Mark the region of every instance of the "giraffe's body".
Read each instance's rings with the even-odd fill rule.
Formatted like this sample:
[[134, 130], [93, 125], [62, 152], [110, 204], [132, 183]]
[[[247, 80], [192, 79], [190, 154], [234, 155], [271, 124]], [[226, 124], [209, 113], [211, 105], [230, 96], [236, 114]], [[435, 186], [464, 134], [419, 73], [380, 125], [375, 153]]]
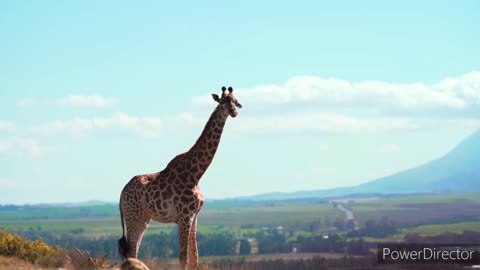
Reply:
[[[200, 180], [212, 161], [218, 146], [224, 126], [229, 115], [233, 117], [237, 115], [235, 106], [241, 107], [234, 97], [230, 87], [228, 95], [223, 89], [222, 99], [213, 94], [214, 99], [219, 103], [210, 117], [200, 137], [190, 150], [177, 156], [169, 162], [165, 169], [157, 173], [139, 175], [132, 178], [122, 191], [120, 199], [120, 210], [124, 235], [119, 241], [119, 249], [122, 256], [126, 258], [137, 258], [139, 248], [144, 233], [151, 220], [166, 223], [178, 223], [180, 250], [180, 263], [182, 270], [186, 268], [188, 263], [189, 269], [195, 269], [198, 263], [198, 252], [196, 238], [198, 214], [204, 203], [204, 198], [199, 187]], [[125, 238], [125, 229], [127, 233]]]

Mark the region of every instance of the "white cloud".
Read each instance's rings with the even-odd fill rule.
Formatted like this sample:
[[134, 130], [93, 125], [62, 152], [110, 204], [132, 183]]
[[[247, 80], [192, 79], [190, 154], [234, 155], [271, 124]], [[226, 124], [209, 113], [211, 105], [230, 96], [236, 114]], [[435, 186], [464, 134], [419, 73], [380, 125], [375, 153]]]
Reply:
[[277, 115], [262, 116], [256, 117], [237, 117], [234, 121], [237, 123], [231, 125], [232, 131], [253, 134], [276, 133], [299, 133], [310, 132], [326, 134], [346, 134], [377, 133], [412, 131], [426, 129], [433, 129], [447, 126], [452, 127], [463, 127], [472, 129], [480, 126], [480, 120], [470, 119], [458, 119], [424, 118], [392, 117], [380, 117], [364, 118], [338, 114], [317, 112], [301, 112], [297, 113], [285, 113]]
[[31, 98], [26, 98], [19, 100], [17, 103], [17, 105], [21, 107], [25, 107], [30, 106], [38, 102], [36, 101], [38, 100]]
[[158, 117], [141, 117], [131, 116], [125, 113], [119, 112], [108, 117], [84, 118], [79, 118], [63, 121], [56, 121], [33, 127], [32, 131], [38, 134], [50, 136], [60, 135], [79, 136], [89, 135], [96, 130], [122, 130], [138, 136], [149, 138], [154, 138], [160, 136], [163, 126], [164, 120]]
[[119, 99], [114, 97], [107, 97], [96, 95], [72, 95], [55, 99], [26, 98], [20, 99], [16, 104], [21, 107], [26, 107], [40, 104], [41, 105], [55, 105], [65, 107], [77, 107], [104, 108], [111, 107], [119, 103]]
[[[400, 84], [378, 81], [368, 81], [352, 82], [344, 80], [311, 76], [300, 76], [289, 79], [284, 84], [255, 86], [236, 90], [236, 96], [244, 106], [231, 128], [238, 132], [253, 133], [291, 133], [312, 132], [326, 134], [351, 134], [408, 131], [421, 130], [446, 127], [446, 126], [473, 129], [480, 127], [480, 121], [471, 115], [480, 115], [477, 111], [480, 104], [480, 72], [472, 72], [462, 76], [447, 79], [431, 84], [418, 83]], [[210, 96], [199, 96], [192, 99], [193, 104], [215, 106]]]
[[9, 154], [22, 157], [41, 157], [50, 152], [55, 151], [55, 149], [43, 146], [37, 140], [30, 138], [5, 138], [0, 140], [0, 154]]
[[433, 85], [433, 89], [438, 91], [443, 92], [456, 96], [460, 98], [470, 105], [480, 105], [480, 72], [476, 71], [477, 72], [471, 72], [457, 78], [449, 78], [442, 81], [437, 84]]
[[327, 144], [320, 144], [317, 148], [318, 151], [323, 151], [321, 152], [329, 150], [330, 146]]
[[99, 108], [110, 107], [118, 103], [120, 101], [116, 98], [112, 97], [106, 97], [95, 95], [87, 96], [71, 95], [71, 96], [60, 98], [55, 100], [55, 104], [62, 106], [85, 107], [94, 107]]
[[192, 102], [193, 104], [202, 105], [210, 105], [212, 100], [211, 96], [210, 95], [206, 96], [204, 95], [202, 96], [196, 96], [192, 98]]
[[391, 144], [387, 145], [384, 145], [379, 147], [377, 151], [379, 153], [386, 154], [390, 154], [399, 153], [401, 150], [400, 146], [399, 146], [395, 144]]
[[11, 180], [13, 179], [9, 179], [1, 177], [0, 178], [0, 186], [4, 187], [5, 188], [11, 188], [9, 189], [17, 188], [16, 181]]
[[[379, 81], [369, 81], [353, 82], [330, 78], [323, 78], [312, 76], [300, 76], [289, 79], [286, 83], [279, 85], [261, 85], [237, 90], [240, 101], [246, 105], [269, 104], [308, 104], [338, 107], [355, 107], [374, 108], [384, 111], [396, 110], [405, 111], [421, 111], [433, 109], [442, 109], [461, 110], [480, 104], [480, 71], [466, 74], [457, 78], [446, 79], [434, 84], [413, 83], [409, 84], [398, 84]], [[196, 104], [211, 104], [211, 97], [207, 96], [194, 97], [192, 102]]]
[[2, 120], [0, 120], [0, 131], [13, 131], [15, 128], [14, 124], [10, 122]]
[[[441, 128], [446, 126], [472, 129], [480, 127], [480, 121], [474, 118], [468, 118], [459, 114], [446, 117], [436, 114], [445, 111], [464, 111], [480, 104], [480, 72], [472, 72], [459, 77], [446, 79], [434, 84], [415, 83], [409, 84], [398, 84], [376, 81], [349, 82], [344, 80], [322, 78], [311, 76], [293, 77], [282, 85], [264, 85], [235, 90], [239, 99], [245, 106], [236, 119], [229, 129], [235, 132], [255, 134], [296, 133], [344, 134], [383, 133]], [[99, 130], [115, 130], [147, 138], [155, 138], [166, 132], [185, 131], [193, 126], [203, 125], [209, 116], [199, 117], [195, 114], [185, 113], [175, 116], [150, 117], [146, 116], [133, 116], [120, 112], [106, 117], [80, 118], [50, 122], [31, 128], [35, 133], [45, 135], [85, 136]], [[56, 100], [57, 104], [76, 106], [110, 106], [119, 101], [114, 98], [106, 98], [98, 96], [72, 96]], [[215, 104], [209, 95], [192, 98], [192, 103], [208, 105], [202, 108], [202, 116], [209, 106], [213, 110]]]

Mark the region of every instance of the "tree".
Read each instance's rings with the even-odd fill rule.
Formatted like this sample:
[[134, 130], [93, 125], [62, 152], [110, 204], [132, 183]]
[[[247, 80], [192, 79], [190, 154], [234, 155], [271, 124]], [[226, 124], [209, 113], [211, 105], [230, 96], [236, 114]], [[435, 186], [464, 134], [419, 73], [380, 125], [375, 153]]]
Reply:
[[247, 239], [243, 239], [240, 241], [240, 245], [239, 252], [241, 255], [246, 255], [251, 253], [251, 247], [250, 243]]

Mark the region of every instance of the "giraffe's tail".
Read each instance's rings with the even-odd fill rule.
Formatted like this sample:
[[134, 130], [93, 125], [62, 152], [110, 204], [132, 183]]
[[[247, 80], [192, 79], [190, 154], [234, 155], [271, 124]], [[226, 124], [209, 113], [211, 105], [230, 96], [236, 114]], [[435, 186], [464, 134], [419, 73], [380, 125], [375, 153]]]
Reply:
[[123, 259], [127, 259], [126, 258], [128, 251], [128, 244], [125, 236], [122, 236], [118, 241], [118, 250], [120, 254]]
[[125, 234], [125, 224], [123, 216], [123, 213], [121, 205], [120, 206], [120, 214], [122, 229], [122, 236], [118, 241], [118, 250], [120, 254], [123, 259], [126, 259], [129, 252], [130, 247], [129, 247]]

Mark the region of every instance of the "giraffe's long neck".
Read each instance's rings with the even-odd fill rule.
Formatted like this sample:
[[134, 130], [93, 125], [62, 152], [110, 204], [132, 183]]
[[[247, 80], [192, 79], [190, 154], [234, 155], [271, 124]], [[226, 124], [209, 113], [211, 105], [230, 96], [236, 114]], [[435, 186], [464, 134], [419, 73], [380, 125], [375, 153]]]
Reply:
[[228, 112], [222, 109], [220, 104], [218, 105], [211, 115], [200, 136], [192, 147], [188, 152], [189, 157], [191, 161], [191, 166], [195, 183], [197, 184], [211, 163], [217, 150], [226, 121], [228, 117]]

